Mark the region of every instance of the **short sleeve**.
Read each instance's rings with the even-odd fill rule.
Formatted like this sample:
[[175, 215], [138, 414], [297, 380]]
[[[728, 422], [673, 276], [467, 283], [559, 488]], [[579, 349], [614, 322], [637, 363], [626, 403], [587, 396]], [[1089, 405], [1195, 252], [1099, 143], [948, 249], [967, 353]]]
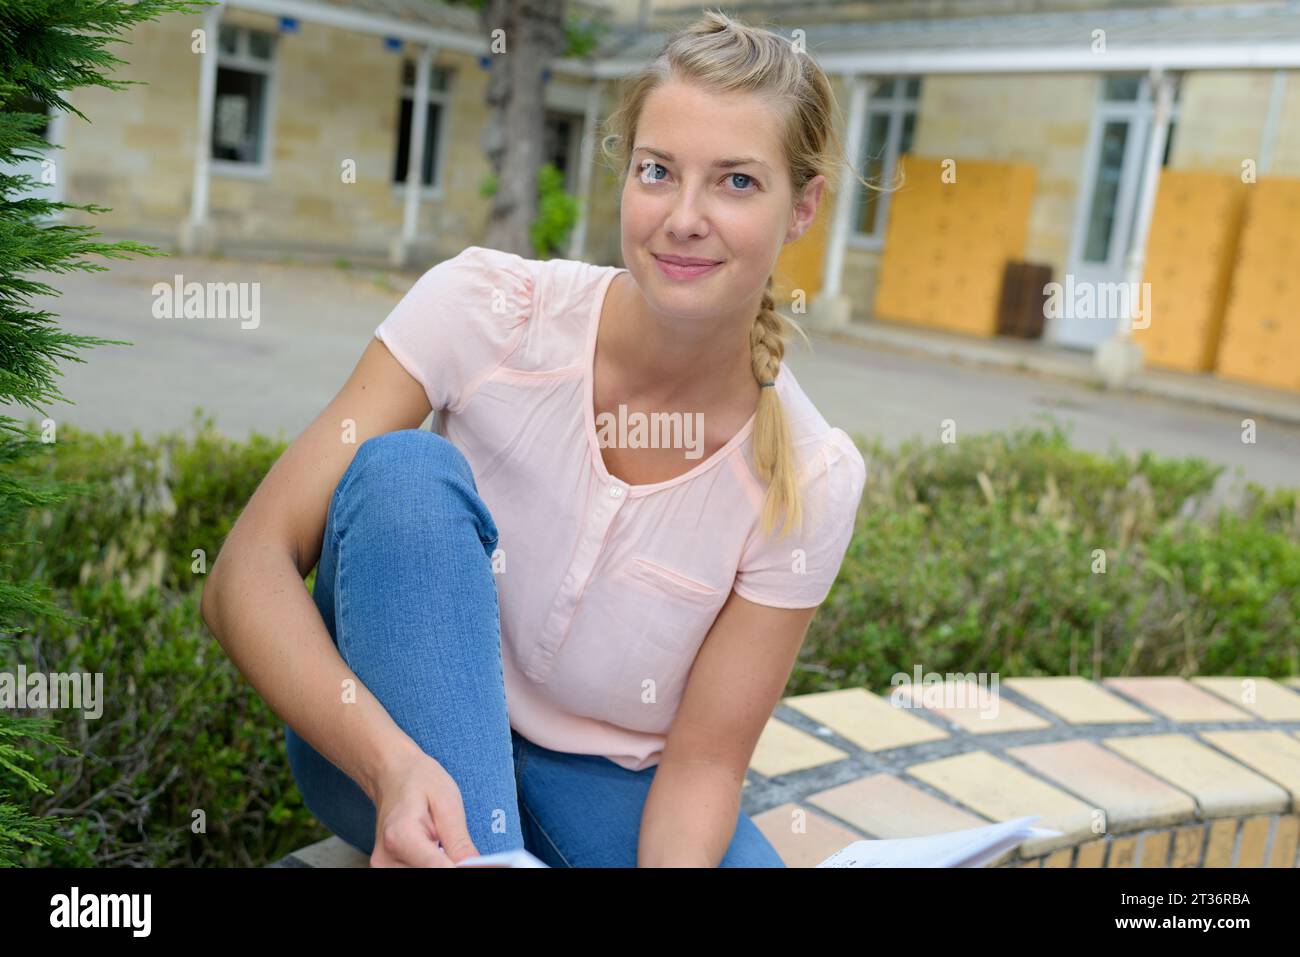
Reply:
[[543, 263], [498, 250], [472, 246], [426, 271], [374, 331], [401, 365], [424, 387], [434, 410], [460, 411], [478, 388], [516, 348], [524, 335], [531, 313], [536, 270]]
[[842, 429], [830, 430], [816, 458], [807, 468], [801, 482], [802, 527], [782, 537], [779, 523], [770, 536], [764, 534], [760, 522], [746, 547], [732, 587], [743, 598], [759, 604], [785, 608], [805, 608], [818, 606], [825, 600], [837, 576], [852, 536], [866, 477], [866, 464], [859, 449]]

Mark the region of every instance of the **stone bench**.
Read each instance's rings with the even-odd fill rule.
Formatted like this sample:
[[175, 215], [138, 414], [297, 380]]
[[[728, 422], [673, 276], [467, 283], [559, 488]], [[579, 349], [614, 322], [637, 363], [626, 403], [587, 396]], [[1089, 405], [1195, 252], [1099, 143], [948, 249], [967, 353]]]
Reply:
[[[1063, 837], [1027, 841], [989, 866], [1106, 867], [1296, 867], [1300, 823], [1300, 679], [1223, 677], [1086, 679], [1079, 677], [1012, 678], [982, 683], [938, 676], [942, 683], [927, 687], [922, 681], [880, 694], [856, 688], [784, 698], [758, 742], [743, 791], [743, 805], [791, 867], [811, 867], [855, 839], [921, 836], [1037, 814], [1039, 826], [1063, 832]], [[335, 836], [296, 851], [270, 866], [367, 867], [369, 858]]]

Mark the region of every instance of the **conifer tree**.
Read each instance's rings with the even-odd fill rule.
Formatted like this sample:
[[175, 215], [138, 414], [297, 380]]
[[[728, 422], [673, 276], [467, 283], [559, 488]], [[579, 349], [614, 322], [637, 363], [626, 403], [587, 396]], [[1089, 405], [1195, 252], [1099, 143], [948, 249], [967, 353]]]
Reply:
[[[135, 82], [110, 79], [111, 69], [125, 61], [104, 48], [135, 25], [169, 12], [195, 13], [211, 3], [197, 0], [0, 0], [0, 403], [23, 405], [47, 416], [43, 403], [66, 400], [57, 387], [57, 359], [84, 362], [76, 350], [119, 341], [70, 334], [57, 327], [55, 313], [31, 307], [32, 296], [58, 294], [58, 290], [29, 276], [34, 272], [106, 271], [109, 267], [84, 259], [89, 255], [123, 259], [132, 254], [160, 255], [153, 247], [131, 242], [104, 243], [94, 240], [100, 234], [91, 227], [58, 222], [53, 215], [68, 208], [96, 214], [110, 210], [93, 204], [74, 205], [26, 195], [59, 175], [58, 162], [42, 132], [50, 109], [88, 119], [62, 95], [70, 89], [92, 85], [118, 90]], [[33, 791], [51, 793], [36, 773], [35, 747], [43, 745], [70, 753], [65, 741], [50, 732], [53, 720], [16, 715], [0, 707], [0, 867], [19, 864], [23, 847], [59, 844], [58, 819], [31, 816], [25, 798]], [[71, 483], [36, 483], [17, 465], [53, 451], [49, 429], [43, 424], [39, 435], [14, 418], [0, 414], [0, 549], [41, 547], [39, 542], [14, 540], [30, 509], [47, 508], [75, 493]], [[36, 581], [14, 581], [0, 562], [0, 642], [23, 651], [21, 622], [45, 617], [68, 620], [48, 586]], [[41, 179], [12, 170], [14, 166], [34, 160], [43, 162]]]

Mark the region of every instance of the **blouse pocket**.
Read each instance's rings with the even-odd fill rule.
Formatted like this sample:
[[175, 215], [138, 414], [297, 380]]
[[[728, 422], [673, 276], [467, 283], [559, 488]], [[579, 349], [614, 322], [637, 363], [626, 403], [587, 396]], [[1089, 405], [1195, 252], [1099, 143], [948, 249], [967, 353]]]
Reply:
[[651, 597], [653, 603], [640, 622], [640, 636], [664, 649], [683, 653], [699, 644], [715, 617], [724, 597], [719, 589], [652, 560], [633, 556], [624, 567], [628, 577], [636, 586]]
[[641, 557], [633, 557], [626, 568], [630, 575], [656, 589], [661, 589], [687, 600], [706, 601], [720, 594], [719, 590], [705, 583], [698, 581], [668, 567]]

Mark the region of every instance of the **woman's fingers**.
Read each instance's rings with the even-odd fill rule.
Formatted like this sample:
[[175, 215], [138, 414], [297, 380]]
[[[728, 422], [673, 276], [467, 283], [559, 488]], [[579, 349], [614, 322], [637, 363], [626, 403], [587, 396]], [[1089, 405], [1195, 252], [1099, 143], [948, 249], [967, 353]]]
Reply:
[[425, 827], [413, 819], [407, 819], [386, 829], [372, 859], [372, 866], [405, 867], [451, 867], [455, 864]]
[[435, 821], [442, 848], [453, 863], [480, 855], [468, 833], [465, 815], [461, 801], [448, 794], [435, 794], [430, 797], [429, 809]]

